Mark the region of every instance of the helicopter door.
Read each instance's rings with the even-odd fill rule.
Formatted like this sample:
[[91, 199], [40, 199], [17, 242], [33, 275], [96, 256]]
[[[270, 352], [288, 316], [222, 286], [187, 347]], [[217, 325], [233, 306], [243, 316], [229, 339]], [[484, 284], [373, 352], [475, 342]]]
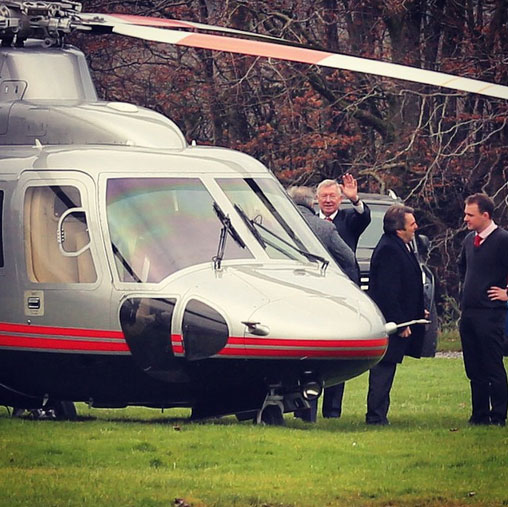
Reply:
[[111, 298], [111, 284], [109, 279], [99, 275], [106, 270], [105, 252], [102, 245], [95, 201], [95, 188], [93, 180], [82, 173], [67, 171], [39, 171], [35, 177], [30, 170], [23, 174], [19, 192], [20, 203], [23, 211], [23, 232], [18, 240], [20, 250], [25, 253], [24, 264], [18, 267], [26, 273], [23, 297], [23, 314], [35, 323], [57, 327], [109, 329], [111, 325], [111, 316], [108, 310]]

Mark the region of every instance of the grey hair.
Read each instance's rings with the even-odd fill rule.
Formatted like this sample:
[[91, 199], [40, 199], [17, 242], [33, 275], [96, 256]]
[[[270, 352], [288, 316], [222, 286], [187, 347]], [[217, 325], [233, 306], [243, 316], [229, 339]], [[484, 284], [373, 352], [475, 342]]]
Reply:
[[322, 181], [321, 181], [317, 187], [316, 192], [317, 195], [321, 189], [325, 187], [334, 186], [336, 187], [339, 194], [341, 194], [340, 186], [339, 185], [337, 181], [333, 179], [326, 179]]
[[314, 192], [311, 187], [303, 186], [293, 186], [288, 189], [288, 193], [290, 197], [291, 197], [295, 204], [299, 205], [303, 205], [312, 208], [314, 204]]

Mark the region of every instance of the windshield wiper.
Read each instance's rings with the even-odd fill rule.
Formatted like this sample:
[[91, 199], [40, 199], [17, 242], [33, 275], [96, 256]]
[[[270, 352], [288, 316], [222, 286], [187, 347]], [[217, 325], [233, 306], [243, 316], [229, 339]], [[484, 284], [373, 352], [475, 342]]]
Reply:
[[243, 210], [238, 204], [234, 204], [234, 207], [244, 221], [248, 228], [264, 249], [266, 249], [266, 244], [260, 233], [258, 231], [255, 226], [255, 222], [250, 219]]
[[216, 202], [213, 203], [213, 208], [216, 214], [223, 226], [220, 234], [218, 248], [216, 256], [212, 259], [214, 263], [214, 269], [218, 271], [221, 267], [221, 264], [224, 257], [224, 253], [226, 244], [227, 233], [229, 233], [232, 237], [239, 245], [242, 249], [247, 246], [231, 223], [229, 216], [225, 214]]
[[265, 250], [267, 244], [284, 254], [288, 256], [288, 253], [282, 249], [275, 243], [262, 236], [257, 228], [258, 228], [268, 233], [279, 241], [305, 257], [309, 260], [312, 261], [321, 263], [321, 269], [324, 273], [329, 263], [329, 261], [318, 255], [299, 248], [289, 242], [258, 222], [249, 218], [239, 205], [235, 204], [235, 209], [240, 215], [250, 230], [263, 247]]
[[[322, 257], [318, 255], [299, 248], [289, 242], [261, 224], [256, 222], [253, 222], [256, 226], [263, 230], [274, 237], [281, 242], [300, 254], [307, 258], [308, 260], [321, 263], [321, 268], [324, 272], [329, 264], [329, 261]], [[265, 242], [266, 240], [272, 246], [277, 248], [276, 245], [271, 242], [265, 238]]]

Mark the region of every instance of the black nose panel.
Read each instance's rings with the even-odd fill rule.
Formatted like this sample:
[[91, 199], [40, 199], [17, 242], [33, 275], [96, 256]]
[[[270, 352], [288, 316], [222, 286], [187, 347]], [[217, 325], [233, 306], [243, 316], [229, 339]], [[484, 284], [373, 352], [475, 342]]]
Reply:
[[229, 336], [228, 327], [224, 319], [216, 310], [205, 304], [196, 300], [190, 300], [186, 307], [183, 319], [183, 337], [185, 350], [185, 354], [188, 360], [195, 360], [207, 358], [216, 354], [225, 347]]

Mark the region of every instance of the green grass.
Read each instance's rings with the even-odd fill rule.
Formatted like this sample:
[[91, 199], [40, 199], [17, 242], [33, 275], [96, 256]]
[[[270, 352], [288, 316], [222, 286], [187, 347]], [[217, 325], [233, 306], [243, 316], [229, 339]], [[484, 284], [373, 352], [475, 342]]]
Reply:
[[182, 498], [193, 506], [419, 506], [508, 505], [507, 477], [508, 463], [508, 429], [496, 427], [471, 427], [466, 423], [469, 416], [469, 389], [461, 359], [406, 359], [398, 369], [392, 393], [389, 427], [365, 427], [364, 421], [367, 374], [346, 383], [343, 418], [336, 420], [319, 420], [314, 426], [286, 415], [286, 427], [257, 426], [228, 417], [200, 423], [189, 423], [187, 410], [175, 409], [164, 412], [149, 409], [101, 410], [79, 405], [80, 420], [76, 422], [58, 422], [11, 419], [3, 408], [0, 415], [0, 506], [172, 506], [175, 498]]
[[437, 346], [437, 350], [442, 352], [453, 351], [461, 351], [462, 349], [460, 337], [458, 330], [455, 328], [444, 328], [439, 331], [438, 335]]

